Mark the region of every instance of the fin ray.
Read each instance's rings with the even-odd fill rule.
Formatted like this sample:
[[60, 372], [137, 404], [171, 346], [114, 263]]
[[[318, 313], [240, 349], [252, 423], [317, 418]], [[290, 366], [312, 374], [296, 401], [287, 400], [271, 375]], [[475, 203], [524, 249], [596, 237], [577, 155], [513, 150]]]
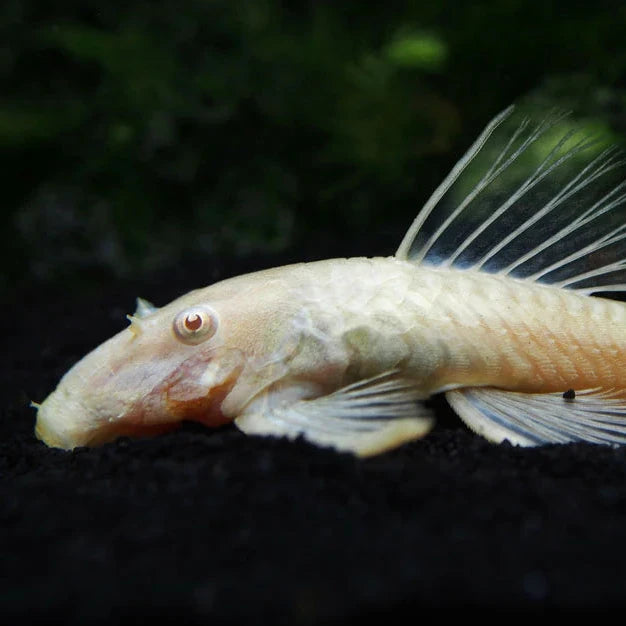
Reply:
[[[579, 151], [584, 144], [580, 142], [570, 151], [545, 171], [543, 169], [555, 152], [570, 139], [574, 132], [570, 131], [564, 136], [516, 191], [486, 220], [480, 224], [452, 255], [446, 264], [452, 264], [473, 242], [479, 236], [529, 191], [550, 174], [553, 170]], [[514, 233], [510, 233], [505, 239], [490, 250], [472, 266], [475, 270], [483, 267], [487, 261], [500, 251], [504, 246], [512, 240], [506, 241], [508, 237], [512, 237]]]
[[561, 393], [531, 394], [501, 390], [489, 387], [474, 387], [454, 390], [446, 393], [446, 398], [468, 426], [488, 439], [497, 442], [507, 439], [517, 445], [532, 446], [550, 443], [565, 443], [575, 441], [584, 441], [606, 444], [626, 444], [626, 401], [623, 397], [623, 391], [604, 391], [593, 389], [577, 391], [574, 400], [566, 400]]
[[[440, 267], [476, 270], [551, 284], [587, 293], [613, 290], [614, 285], [626, 284], [626, 228], [623, 211], [626, 201], [626, 181], [622, 178], [626, 159], [618, 146], [602, 147], [602, 141], [580, 131], [566, 113], [553, 111], [533, 126], [526, 115], [516, 124], [512, 106], [493, 119], [421, 209], [396, 252], [398, 258]], [[624, 279], [606, 281], [606, 275], [624, 269]]]
[[262, 404], [253, 404], [247, 412], [236, 418], [235, 423], [243, 431], [250, 434], [271, 434], [293, 438], [301, 435], [309, 441], [366, 456], [379, 453], [397, 446], [407, 441], [422, 437], [432, 428], [433, 422], [430, 412], [418, 401], [422, 398], [412, 383], [399, 377], [396, 370], [375, 377], [354, 383], [325, 396], [281, 404], [279, 393], [274, 398], [271, 393], [266, 395]]
[[[532, 216], [503, 238], [503, 240], [487, 252], [480, 261], [476, 263], [475, 269], [480, 269], [486, 262], [519, 236], [558, 207], [566, 200], [592, 182], [597, 177], [595, 173], [589, 176], [576, 186], [572, 187], [585, 172], [589, 168], [586, 167], [575, 177], [566, 184], [563, 188], [558, 190], [554, 197]], [[542, 175], [536, 182], [547, 176], [557, 167], [565, 162], [579, 152], [592, 145], [591, 142], [584, 143], [580, 142], [577, 146], [552, 165]], [[511, 270], [503, 270], [502, 273], [509, 273]]]
[[[407, 259], [416, 237], [420, 231], [425, 221], [432, 211], [468, 165], [480, 151], [496, 128], [506, 120], [514, 112], [514, 106], [510, 106], [495, 117], [487, 126], [469, 149], [429, 198], [408, 230], [403, 239], [396, 253], [397, 258]], [[416, 262], [422, 261], [420, 257]]]

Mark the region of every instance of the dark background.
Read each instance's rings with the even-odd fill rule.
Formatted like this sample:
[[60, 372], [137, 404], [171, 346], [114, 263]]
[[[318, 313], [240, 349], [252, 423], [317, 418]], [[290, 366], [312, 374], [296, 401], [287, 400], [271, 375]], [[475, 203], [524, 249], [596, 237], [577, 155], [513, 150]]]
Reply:
[[6, 0], [0, 6], [0, 157], [3, 213], [0, 329], [6, 339], [0, 389], [0, 615], [18, 619], [107, 621], [161, 616], [200, 622], [250, 620], [297, 623], [340, 622], [448, 606], [598, 608], [623, 605], [626, 592], [626, 452], [583, 444], [527, 450], [491, 445], [470, 433], [436, 400], [439, 427], [429, 438], [367, 461], [297, 443], [246, 437], [229, 427], [213, 433], [189, 425], [169, 436], [66, 453], [46, 448], [32, 437], [34, 414], [27, 402], [43, 399], [77, 358], [120, 329], [138, 294], [160, 305], [189, 290], [235, 274], [289, 262], [336, 256], [391, 254], [423, 201], [489, 119], [513, 101], [527, 99], [546, 107], [572, 108], [593, 119], [619, 143], [626, 133], [626, 8], [622, 2], [436, 2], [296, 2], [288, 5], [268, 0], [161, 2], [45, 2]]
[[0, 161], [5, 217], [1, 231], [2, 287], [11, 287], [34, 278], [64, 283], [110, 276], [126, 277], [182, 263], [187, 254], [243, 255], [305, 249], [308, 255], [324, 254], [331, 241], [348, 255], [353, 247], [365, 254], [392, 252], [421, 204], [489, 119], [514, 101], [531, 98], [545, 109], [555, 106], [595, 117], [618, 138], [625, 136], [626, 10], [622, 2], [527, 2], [519, 0], [492, 2], [281, 2], [266, 0], [159, 2], [5, 0], [0, 7]]

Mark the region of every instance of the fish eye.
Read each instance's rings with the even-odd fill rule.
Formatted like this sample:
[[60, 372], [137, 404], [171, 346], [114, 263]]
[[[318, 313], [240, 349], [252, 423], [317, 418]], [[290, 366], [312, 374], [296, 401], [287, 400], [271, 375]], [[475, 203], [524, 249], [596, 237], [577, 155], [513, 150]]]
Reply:
[[174, 318], [173, 327], [174, 333], [178, 339], [185, 343], [194, 345], [202, 342], [208, 339], [214, 335], [217, 329], [218, 321], [216, 313], [208, 307], [204, 306], [195, 306], [181, 312]]

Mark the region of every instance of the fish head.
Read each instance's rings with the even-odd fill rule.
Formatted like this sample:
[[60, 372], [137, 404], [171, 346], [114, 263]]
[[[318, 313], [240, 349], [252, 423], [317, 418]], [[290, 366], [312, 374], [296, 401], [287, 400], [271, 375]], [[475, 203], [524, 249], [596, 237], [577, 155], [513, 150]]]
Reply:
[[184, 420], [199, 421], [209, 426], [219, 426], [235, 418], [222, 410], [223, 401], [235, 385], [242, 371], [271, 347], [274, 330], [283, 326], [282, 321], [288, 307], [278, 280], [252, 274], [224, 281], [203, 289], [193, 291], [158, 309], [140, 304], [128, 327], [99, 346], [74, 365], [61, 380], [56, 388], [38, 408], [35, 433], [49, 446], [67, 449], [101, 444], [121, 436], [139, 436], [156, 434], [170, 430]]

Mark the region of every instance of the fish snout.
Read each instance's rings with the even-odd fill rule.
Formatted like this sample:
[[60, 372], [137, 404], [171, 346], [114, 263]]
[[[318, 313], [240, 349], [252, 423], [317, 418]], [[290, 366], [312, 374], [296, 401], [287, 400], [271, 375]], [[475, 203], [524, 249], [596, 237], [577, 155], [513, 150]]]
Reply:
[[[213, 352], [165, 350], [148, 351], [122, 333], [85, 357], [66, 374], [57, 387], [38, 408], [35, 431], [37, 437], [49, 446], [70, 449], [75, 447], [99, 445], [122, 436], [149, 436], [163, 433], [175, 428], [184, 420], [198, 421], [208, 426], [219, 426], [231, 420], [222, 413], [221, 404], [234, 385], [243, 366], [242, 354], [236, 351], [217, 354]], [[144, 353], [132, 352], [139, 347]]]
[[177, 364], [157, 353], [142, 354], [146, 351], [126, 329], [87, 355], [67, 372], [57, 387], [38, 408], [35, 429], [35, 435], [48, 446], [69, 449], [81, 446], [97, 445], [125, 435], [131, 436], [167, 430], [164, 426], [164, 417], [156, 405], [151, 392]]
[[35, 429], [36, 436], [48, 446], [67, 449], [84, 446], [93, 446], [102, 444], [123, 436], [137, 437], [160, 434], [175, 428], [180, 420], [174, 419], [163, 410], [161, 397], [140, 385], [136, 387], [121, 384], [116, 375], [98, 387], [73, 386], [73, 379], [63, 380], [56, 390], [50, 394], [38, 408]]
[[74, 396], [67, 392], [66, 388], [60, 386], [38, 407], [35, 428], [36, 437], [50, 447], [69, 449], [90, 444], [93, 439], [96, 421], [89, 410]]

